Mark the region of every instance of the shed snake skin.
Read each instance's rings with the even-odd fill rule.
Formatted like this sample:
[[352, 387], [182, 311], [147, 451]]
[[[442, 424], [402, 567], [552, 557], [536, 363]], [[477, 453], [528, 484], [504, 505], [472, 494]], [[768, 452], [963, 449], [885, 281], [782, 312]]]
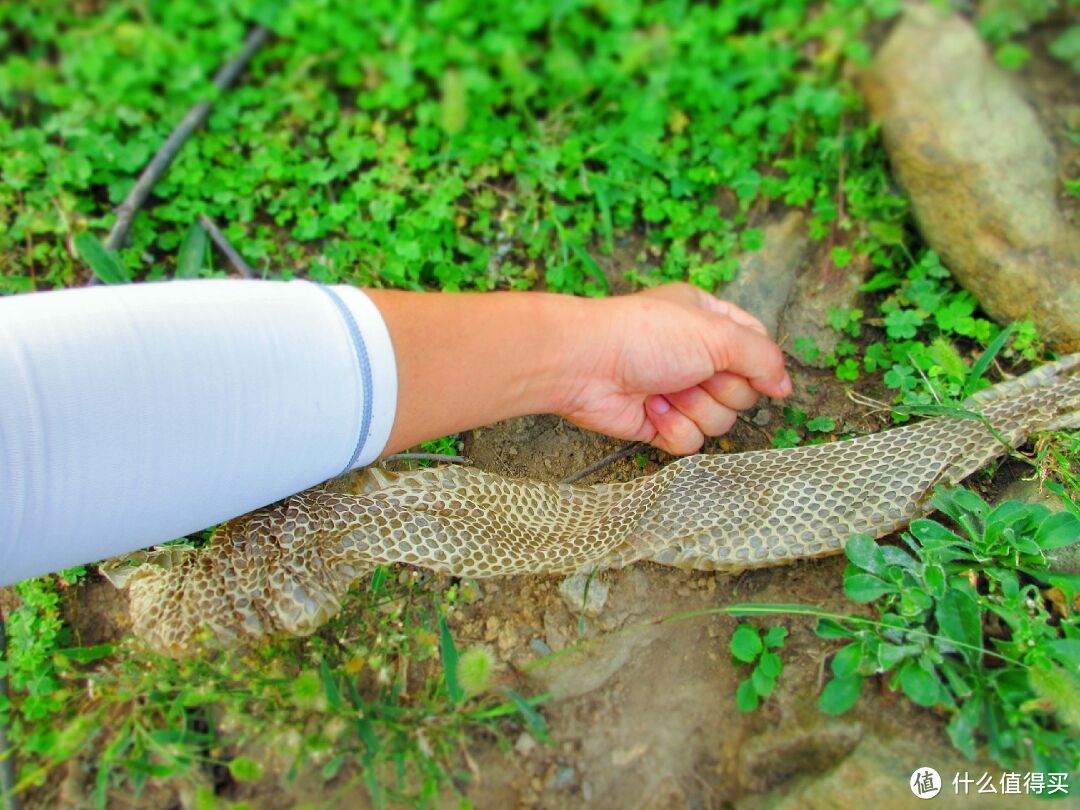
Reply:
[[799, 447], [680, 458], [653, 474], [627, 482], [585, 486], [510, 479], [476, 469], [452, 466], [397, 473], [369, 467], [352, 495], [313, 488], [223, 524], [205, 547], [197, 550], [168, 547], [138, 554], [107, 573], [115, 584], [130, 587], [132, 628], [156, 650], [181, 655], [212, 639], [229, 646], [276, 634], [309, 635], [340, 609], [342, 597], [355, 581], [381, 564], [404, 563], [451, 575], [478, 577], [517, 574], [567, 574], [618, 567], [645, 560], [686, 569], [734, 572], [838, 553], [852, 534], [887, 535], [921, 514], [935, 485], [956, 483], [1037, 431], [1080, 426], [1080, 354], [1073, 354], [970, 396], [964, 407], [983, 419], [945, 415], [845, 441]]

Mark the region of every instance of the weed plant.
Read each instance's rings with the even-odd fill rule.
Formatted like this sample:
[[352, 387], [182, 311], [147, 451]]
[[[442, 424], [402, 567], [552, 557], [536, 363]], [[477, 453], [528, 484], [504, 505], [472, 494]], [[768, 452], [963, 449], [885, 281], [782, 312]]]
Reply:
[[3, 664], [20, 699], [0, 708], [18, 754], [19, 791], [37, 787], [36, 800], [46, 805], [59, 801], [57, 791], [64, 771], [89, 773], [86, 784], [68, 777], [64, 799], [104, 808], [114, 795], [129, 795], [135, 803], [150, 783], [168, 782], [196, 794], [199, 807], [215, 807], [215, 790], [229, 783], [293, 777], [303, 769], [321, 774], [328, 796], [343, 796], [362, 783], [377, 807], [389, 803], [434, 804], [458, 793], [473, 776], [461, 764], [461, 755], [478, 736], [502, 740], [508, 730], [521, 725], [542, 741], [547, 739], [546, 725], [533, 706], [543, 697], [526, 699], [499, 682], [491, 655], [483, 649], [458, 651], [444, 617], [460, 599], [458, 585], [437, 587], [414, 572], [379, 569], [366, 585], [350, 596], [342, 613], [311, 638], [281, 640], [240, 653], [212, 651], [180, 660], [151, 654], [130, 638], [91, 647], [72, 646], [58, 618], [56, 583], [45, 577], [18, 586], [24, 604], [10, 616], [11, 642]]

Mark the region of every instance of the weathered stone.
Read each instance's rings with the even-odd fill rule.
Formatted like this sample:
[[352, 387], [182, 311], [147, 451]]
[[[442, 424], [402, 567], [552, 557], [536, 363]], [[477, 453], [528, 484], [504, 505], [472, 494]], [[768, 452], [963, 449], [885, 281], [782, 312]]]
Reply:
[[[910, 781], [916, 770], [925, 773], [926, 768], [933, 768], [939, 773], [933, 784], [941, 791], [934, 798], [945, 807], [985, 807], [988, 796], [978, 794], [976, 785], [971, 786], [966, 795], [952, 785], [953, 775], [971, 772], [978, 778], [985, 772], [993, 774], [995, 783], [1000, 779], [1002, 769], [963, 761], [954, 755], [943, 761], [927, 761], [927, 753], [908, 740], [892, 740], [887, 745], [874, 736], [867, 736], [834, 769], [819, 777], [802, 777], [771, 796], [740, 803], [739, 810], [768, 807], [772, 810], [845, 810], [872, 806], [881, 810], [898, 810], [935, 805], [932, 798], [928, 804], [911, 790]], [[1011, 795], [1000, 801], [1012, 808], [1035, 808], [1045, 804], [1030, 796]]]
[[1070, 227], [1057, 206], [1058, 163], [1033, 111], [1017, 92], [1010, 77], [995, 66], [973, 28], [962, 18], [919, 4], [909, 8], [863, 77], [862, 89], [874, 118], [879, 121], [896, 177], [908, 193], [922, 234], [960, 281], [975, 296], [988, 314], [1000, 321], [1032, 319], [1042, 334], [1060, 351], [1080, 350], [1080, 233]]
[[776, 337], [781, 314], [799, 270], [805, 262], [810, 243], [804, 214], [800, 211], [792, 211], [781, 219], [763, 227], [763, 243], [760, 249], [740, 255], [738, 272], [735, 278], [717, 290], [717, 295], [736, 304], [759, 318], [772, 336]]
[[587, 616], [592, 617], [599, 615], [607, 599], [609, 589], [607, 584], [595, 577], [591, 579], [582, 574], [576, 574], [565, 578], [559, 587], [559, 592], [570, 611], [575, 614], [583, 613]]
[[848, 309], [858, 306], [862, 294], [860, 288], [865, 278], [868, 263], [865, 257], [857, 257], [843, 269], [837, 268], [828, 259], [819, 259], [798, 276], [788, 297], [788, 303], [780, 319], [779, 335], [783, 345], [792, 346], [798, 337], [810, 338], [820, 353], [817, 357], [804, 357], [806, 363], [822, 368], [826, 367], [825, 356], [833, 352], [844, 335], [828, 326], [828, 315], [833, 308]]

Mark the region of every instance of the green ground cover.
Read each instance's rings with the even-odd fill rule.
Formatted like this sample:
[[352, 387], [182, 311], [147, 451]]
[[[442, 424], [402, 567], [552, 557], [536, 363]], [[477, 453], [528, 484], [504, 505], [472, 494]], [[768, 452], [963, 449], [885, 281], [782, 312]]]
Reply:
[[[559, 292], [602, 293], [606, 284], [594, 260], [632, 230], [645, 238], [633, 275], [645, 284], [688, 277], [707, 286], [733, 275], [733, 252], [759, 243], [754, 214], [770, 199], [813, 208], [817, 233], [893, 219], [904, 203], [891, 192], [873, 133], [860, 123], [858, 98], [842, 73], [847, 60], [864, 63], [870, 52], [857, 35], [866, 23], [895, 12], [895, 2], [811, 4], [797, 0], [749, 0], [712, 7], [676, 3], [507, 1], [490, 3], [304, 2], [280, 7], [251, 3], [114, 3], [90, 15], [67, 2], [0, 6], [6, 57], [0, 65], [0, 160], [4, 290], [73, 283], [81, 269], [66, 243], [84, 227], [101, 235], [135, 176], [189, 105], [209, 93], [209, 77], [254, 20], [270, 21], [280, 36], [258, 54], [243, 83], [217, 100], [208, 125], [181, 153], [136, 225], [121, 263], [136, 278], [171, 276], [181, 240], [200, 212], [220, 221], [250, 262], [274, 276], [303, 273], [324, 281], [458, 288], [530, 287], [539, 276]], [[846, 163], [845, 189], [836, 189]]]
[[[921, 244], [851, 81], [852, 70], [867, 62], [878, 27], [899, 9], [896, 1], [741, 0], [704, 6], [682, 2], [491, 0], [486, 3], [316, 0], [288, 3], [41, 0], [0, 3], [0, 294], [69, 286], [90, 280], [85, 251], [104, 237], [137, 174], [193, 102], [212, 95], [209, 79], [256, 22], [275, 31], [236, 87], [216, 99], [208, 124], [187, 143], [135, 222], [128, 244], [113, 259], [119, 276], [138, 280], [227, 273], [216, 254], [190, 235], [199, 214], [209, 215], [264, 276], [410, 288], [554, 290], [591, 296], [607, 293], [606, 256], [639, 286], [686, 278], [709, 289], [735, 274], [737, 253], [758, 248], [765, 214], [779, 206], [803, 207], [837, 269], [862, 260], [870, 265], [866, 308], [835, 310], [829, 324], [846, 338], [826, 360], [844, 385], [872, 375], [894, 392], [902, 420], [915, 408], [957, 401], [986, 380], [969, 372], [975, 356], [995, 340], [1003, 363], [1037, 360], [1046, 352], [1031, 324], [1019, 324], [1005, 337]], [[95, 648], [72, 647], [57, 607], [69, 585], [52, 576], [20, 585], [21, 607], [8, 616], [13, 651], [0, 664], [13, 685], [12, 703], [0, 698], [0, 714], [20, 752], [19, 777], [27, 786], [50, 781], [66, 759], [89, 755], [101, 764], [88, 795], [100, 807], [112, 790], [141, 790], [149, 780], [177, 778], [195, 784], [202, 807], [215, 805], [211, 779], [257, 780], [262, 766], [239, 751], [258, 742], [286, 751], [294, 769], [315, 762], [329, 777], [351, 767], [376, 799], [425, 800], [468, 784], [454, 752], [468, 735], [505, 735], [513, 722], [544, 738], [542, 717], [515, 693], [480, 689], [490, 663], [481, 651], [458, 655], [442, 621], [459, 591], [382, 572], [359, 590], [345, 615], [312, 639], [281, 642], [245, 658], [174, 661], [149, 657], [126, 641]], [[955, 703], [958, 745], [966, 749], [988, 736], [962, 709], [1005, 693], [1007, 718], [1018, 729], [1039, 717], [1041, 755], [1059, 762], [1076, 744], [1047, 708], [1064, 691], [1055, 669], [1075, 661], [1076, 623], [1057, 622], [1052, 637], [1032, 628], [1022, 600], [1044, 569], [1035, 537], [1010, 575], [977, 537], [960, 543], [997, 590], [978, 604], [1047, 646], [1028, 652], [1006, 649], [1012, 660], [1042, 665], [1057, 681], [1020, 688], [1014, 674], [979, 681], [975, 660], [938, 639], [912, 641], [913, 628], [974, 636], [938, 608], [938, 578], [963, 576], [955, 561], [916, 551], [917, 562], [885, 566], [868, 545], [850, 573], [916, 578], [930, 600], [911, 607], [883, 591], [880, 610], [903, 618], [891, 636], [845, 624], [850, 649], [833, 666], [832, 709], [838, 709], [893, 645], [908, 646], [895, 671], [923, 674], [896, 675], [907, 692]], [[1023, 65], [1025, 50], [1012, 39], [1059, 4], [1027, 0], [982, 4], [981, 27], [1005, 67]], [[745, 630], [740, 660], [753, 665], [740, 705], [767, 700], [781, 671], [782, 638]], [[1077, 494], [1077, 435], [1059, 434], [1040, 443], [1035, 464]], [[774, 440], [780, 447], [833, 435], [833, 418], [791, 410]], [[1076, 28], [1054, 45], [1061, 60], [1076, 60]], [[1023, 748], [999, 739], [1002, 760], [1023, 759]], [[952, 599], [947, 610], [970, 618], [971, 605]], [[405, 691], [409, 670], [423, 673], [420, 689]], [[808, 358], [820, 349], [797, 339], [794, 352]], [[1005, 632], [986, 644], [1002, 650], [1013, 643]]]

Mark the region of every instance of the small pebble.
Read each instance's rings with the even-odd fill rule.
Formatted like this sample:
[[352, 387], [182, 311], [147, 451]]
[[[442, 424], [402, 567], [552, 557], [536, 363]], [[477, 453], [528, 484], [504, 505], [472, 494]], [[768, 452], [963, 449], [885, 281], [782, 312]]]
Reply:
[[554, 783], [555, 789], [560, 789], [565, 787], [571, 783], [575, 775], [575, 768], [568, 766], [560, 766], [556, 772]]
[[537, 746], [536, 740], [526, 732], [522, 732], [515, 742], [514, 749], [520, 756], [528, 756]]
[[544, 656], [549, 655], [553, 652], [551, 647], [542, 639], [538, 638], [535, 638], [530, 641], [530, 648], [540, 656]]
[[763, 427], [768, 426], [773, 420], [773, 413], [770, 409], [762, 407], [754, 415], [752, 419], [754, 424]]
[[[609, 586], [598, 578], [593, 578], [590, 582], [585, 574], [575, 574], [563, 580], [559, 587], [559, 592], [562, 598], [572, 613], [579, 614], [583, 612], [586, 616], [593, 617], [598, 616], [605, 604], [608, 594]], [[586, 602], [586, 583], [588, 586]]]

